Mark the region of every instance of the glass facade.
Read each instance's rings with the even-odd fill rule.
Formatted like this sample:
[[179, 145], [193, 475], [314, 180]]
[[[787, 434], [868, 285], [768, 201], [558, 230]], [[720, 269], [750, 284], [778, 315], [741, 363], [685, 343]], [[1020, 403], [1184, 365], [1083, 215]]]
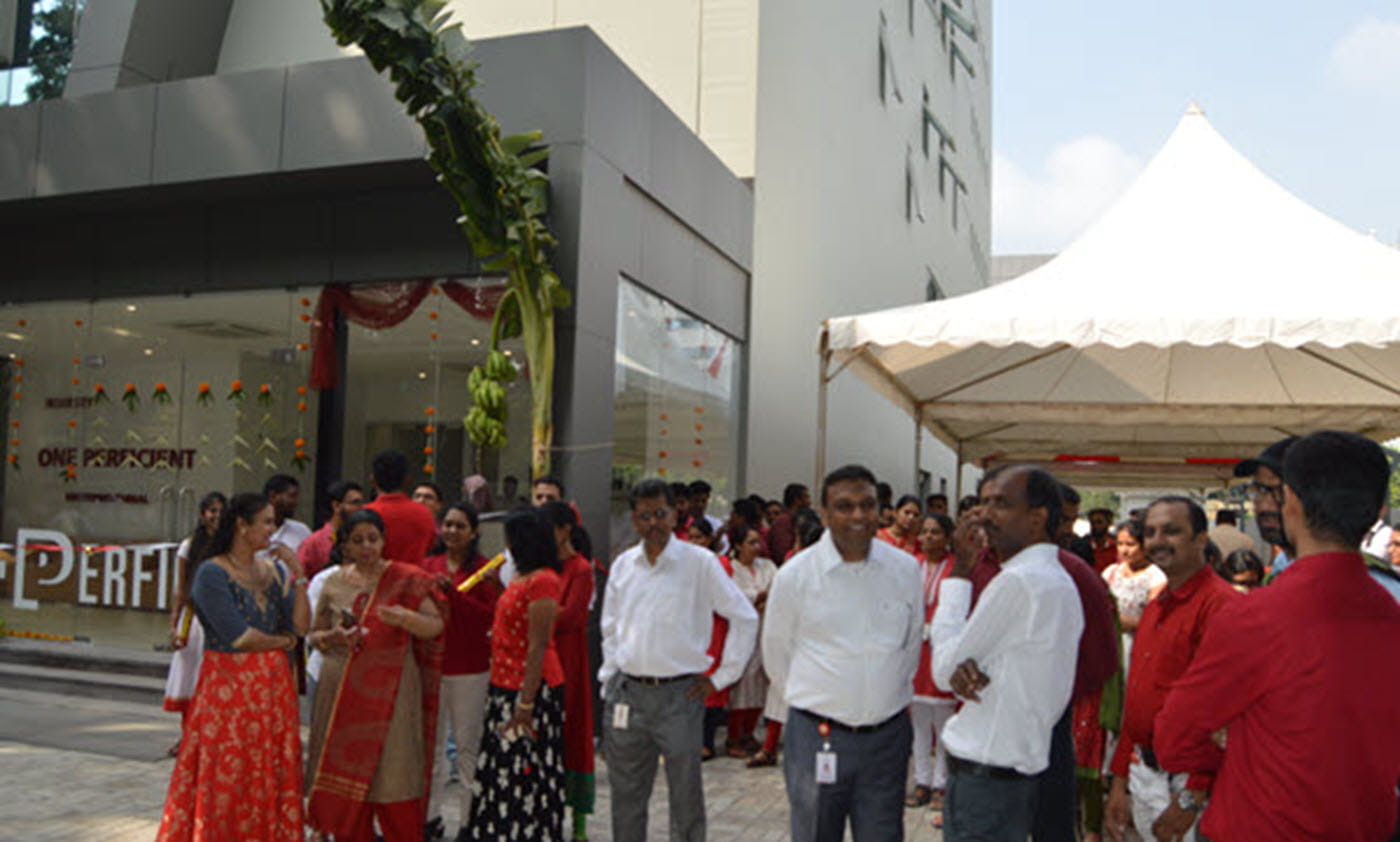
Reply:
[[614, 385], [614, 423], [611, 538], [613, 556], [637, 540], [628, 515], [627, 490], [641, 478], [658, 477], [671, 482], [705, 479], [714, 487], [708, 513], [725, 518], [738, 488], [743, 343], [629, 280], [619, 278]]
[[[328, 454], [316, 438], [320, 393], [308, 386], [312, 358], [311, 330], [320, 288], [305, 288], [105, 301], [16, 305], [0, 308], [0, 371], [6, 462], [0, 487], [0, 613], [10, 629], [90, 637], [96, 642], [143, 647], [162, 641], [175, 576], [174, 547], [195, 526], [198, 500], [210, 491], [256, 491], [275, 472], [296, 476], [303, 486], [298, 518], [312, 525], [316, 459], [340, 457], [343, 477], [367, 483], [369, 462], [375, 451], [392, 446], [409, 453], [418, 479], [433, 477], [449, 500], [457, 499], [462, 477], [480, 470], [499, 497], [506, 475], [528, 477], [528, 385], [522, 376], [508, 389], [510, 446], [483, 458], [463, 440], [460, 420], [467, 408], [466, 373], [485, 353], [490, 313], [466, 311], [435, 287], [410, 317], [394, 327], [373, 330], [351, 325], [347, 339], [345, 399], [339, 454]], [[492, 284], [468, 279], [463, 286]]]

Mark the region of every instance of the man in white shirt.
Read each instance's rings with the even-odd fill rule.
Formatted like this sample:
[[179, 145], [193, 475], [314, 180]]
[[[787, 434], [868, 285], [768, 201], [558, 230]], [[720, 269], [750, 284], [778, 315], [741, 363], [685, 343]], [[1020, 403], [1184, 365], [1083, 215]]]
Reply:
[[[939, 603], [931, 628], [933, 680], [938, 687], [955, 692], [968, 702], [946, 724], [943, 734], [950, 775], [944, 813], [944, 840], [1000, 840], [1025, 842], [1033, 826], [1038, 776], [1049, 764], [1051, 732], [1070, 700], [1084, 615], [1077, 589], [1059, 561], [1053, 539], [1063, 510], [1059, 482], [1040, 468], [1011, 467], [985, 478], [980, 503], [958, 526], [954, 538], [956, 556], [953, 569], [940, 587]], [[981, 526], [1001, 562], [1001, 571], [987, 586], [969, 617], [973, 586], [968, 577], [978, 558], [972, 531]]]
[[279, 547], [294, 557], [303, 541], [310, 537], [312, 533], [308, 525], [292, 518], [298, 508], [299, 496], [299, 483], [297, 479], [287, 474], [276, 474], [268, 479], [265, 483], [263, 492], [274, 509], [274, 516], [277, 529], [271, 536], [268, 552], [271, 556], [287, 561]]
[[782, 687], [789, 710], [785, 732], [784, 774], [790, 806], [790, 826], [793, 842], [841, 842], [848, 820], [855, 842], [903, 840], [904, 781], [912, 742], [912, 729], [907, 712], [920, 651], [923, 614], [921, 577], [916, 559], [875, 537], [879, 524], [875, 476], [864, 467], [853, 465], [837, 469], [823, 479], [820, 510], [827, 529], [818, 543], [792, 557], [779, 571], [769, 594], [762, 636], [763, 665], [774, 685]]
[[[647, 808], [660, 755], [666, 759], [671, 842], [704, 842], [706, 824], [701, 772], [702, 729], [705, 697], [739, 679], [756, 643], [757, 612], [710, 551], [675, 538], [674, 498], [667, 483], [654, 479], [641, 482], [630, 493], [632, 523], [642, 542], [619, 555], [610, 570], [601, 618], [603, 662], [598, 675], [604, 698], [604, 749], [611, 787], [612, 837], [617, 842], [646, 842]], [[711, 677], [705, 676], [715, 613], [728, 619], [729, 629], [720, 663]]]

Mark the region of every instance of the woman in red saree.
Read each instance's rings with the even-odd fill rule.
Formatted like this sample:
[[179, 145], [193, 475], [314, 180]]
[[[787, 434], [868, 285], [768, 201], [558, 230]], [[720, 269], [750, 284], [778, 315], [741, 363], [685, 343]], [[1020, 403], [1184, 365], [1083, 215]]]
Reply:
[[917, 497], [910, 495], [904, 495], [896, 503], [894, 521], [888, 527], [882, 528], [876, 533], [878, 538], [915, 557], [921, 555], [918, 536], [922, 512], [921, 505]]
[[384, 842], [417, 842], [422, 839], [433, 753], [441, 661], [442, 595], [432, 579], [417, 567], [383, 559], [384, 525], [378, 514], [365, 508], [346, 519], [337, 536], [345, 562], [326, 580], [316, 607], [308, 642], [325, 656], [314, 702], [308, 766], [310, 824], [341, 842], [374, 841], [374, 821], [378, 821]]
[[595, 796], [592, 689], [592, 674], [588, 655], [587, 624], [594, 593], [593, 565], [591, 561], [591, 544], [572, 507], [560, 501], [550, 501], [540, 507], [540, 511], [553, 528], [560, 562], [563, 585], [554, 630], [554, 641], [564, 673], [564, 732], [565, 802], [572, 812], [572, 835], [575, 840], [587, 840], [587, 816], [594, 812]]
[[303, 838], [299, 724], [296, 692], [288, 650], [294, 649], [309, 620], [304, 577], [293, 556], [291, 563], [276, 563], [260, 557], [275, 529], [273, 508], [261, 494], [239, 494], [225, 508], [208, 551], [191, 583], [191, 601], [206, 634], [198, 681], [172, 776], [157, 840], [161, 842], [220, 842], [235, 839], [300, 842]]

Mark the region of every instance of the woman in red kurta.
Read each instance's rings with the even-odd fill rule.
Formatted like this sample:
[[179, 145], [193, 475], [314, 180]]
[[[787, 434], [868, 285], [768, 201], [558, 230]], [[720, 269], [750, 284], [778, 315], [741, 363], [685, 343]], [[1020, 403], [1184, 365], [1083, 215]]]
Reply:
[[[914, 789], [906, 799], [906, 806], [917, 807], [931, 804], [935, 810], [941, 809], [943, 793], [947, 782], [946, 755], [942, 748], [941, 736], [942, 728], [955, 710], [956, 700], [952, 694], [940, 690], [934, 685], [931, 672], [931, 644], [926, 635], [921, 647], [919, 666], [914, 677], [914, 697], [910, 710], [914, 733]], [[924, 622], [927, 630], [937, 607], [939, 586], [951, 571], [953, 564], [951, 541], [954, 524], [945, 514], [931, 513], [924, 520], [919, 536], [921, 550], [919, 557], [922, 574], [925, 611]]]
[[904, 495], [899, 499], [895, 508], [895, 518], [891, 526], [878, 530], [877, 537], [905, 552], [916, 557], [920, 554], [918, 535], [922, 511], [918, 498], [912, 495]]
[[556, 546], [549, 524], [538, 511], [528, 510], [512, 515], [505, 523], [506, 540], [518, 573], [499, 599], [491, 634], [492, 653], [485, 732], [475, 780], [478, 791], [466, 830], [466, 842], [562, 842], [564, 810], [563, 670], [553, 639], [553, 629], [563, 591]]
[[552, 500], [541, 507], [541, 512], [553, 528], [562, 570], [563, 589], [554, 631], [554, 641], [564, 673], [564, 736], [565, 802], [573, 814], [573, 839], [587, 840], [587, 816], [593, 813], [595, 797], [592, 692], [592, 674], [588, 653], [587, 624], [594, 593], [593, 565], [591, 559], [591, 542], [570, 505]]
[[[438, 729], [428, 816], [431, 833], [446, 832], [441, 814], [450, 775], [449, 768], [454, 768], [463, 783], [458, 792], [459, 814], [464, 824], [470, 814], [476, 765], [484, 725], [485, 705], [489, 681], [490, 651], [489, 634], [501, 588], [497, 575], [487, 575], [465, 593], [456, 589], [489, 562], [478, 550], [479, 516], [472, 504], [462, 500], [444, 510], [440, 527], [440, 551], [424, 559], [424, 570], [435, 578], [450, 608], [444, 638], [443, 672], [441, 681]], [[456, 741], [455, 767], [450, 767], [446, 749], [449, 733]]]

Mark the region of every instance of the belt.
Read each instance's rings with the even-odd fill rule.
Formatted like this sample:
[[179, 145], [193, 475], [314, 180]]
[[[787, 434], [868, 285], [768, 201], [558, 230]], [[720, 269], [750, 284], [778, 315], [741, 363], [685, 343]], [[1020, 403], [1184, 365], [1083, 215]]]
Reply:
[[791, 708], [791, 711], [802, 715], [813, 720], [826, 723], [834, 729], [857, 734], [873, 732], [882, 728], [892, 723], [904, 714], [904, 710], [895, 714], [885, 720], [871, 725], [853, 726], [805, 709]]
[[639, 676], [623, 673], [624, 677], [630, 681], [644, 686], [653, 687], [659, 686], [687, 679], [693, 678], [695, 674], [684, 674], [666, 677]]
[[1146, 767], [1154, 771], [1161, 772], [1162, 770], [1153, 751], [1149, 746], [1138, 745], [1134, 747], [1138, 757]]
[[948, 752], [946, 758], [948, 767], [950, 772], [1003, 780], [1035, 780], [1039, 775], [1026, 775], [1012, 768], [990, 765], [967, 760], [958, 757]]

